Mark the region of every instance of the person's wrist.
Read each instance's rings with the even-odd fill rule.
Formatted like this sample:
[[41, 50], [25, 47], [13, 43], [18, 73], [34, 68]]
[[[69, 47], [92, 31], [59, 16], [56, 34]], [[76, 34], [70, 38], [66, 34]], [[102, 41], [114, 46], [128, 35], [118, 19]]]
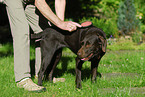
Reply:
[[64, 21], [61, 20], [57, 22], [56, 25], [58, 27], [62, 29], [64, 24], [63, 25]]

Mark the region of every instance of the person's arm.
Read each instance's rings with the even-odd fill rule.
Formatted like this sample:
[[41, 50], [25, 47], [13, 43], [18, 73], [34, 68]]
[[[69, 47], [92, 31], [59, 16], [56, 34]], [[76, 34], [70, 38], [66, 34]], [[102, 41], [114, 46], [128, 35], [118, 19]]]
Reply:
[[46, 0], [35, 0], [35, 5], [44, 16], [55, 25], [60, 28], [64, 30], [73, 31], [77, 29], [77, 27], [81, 27], [81, 25], [77, 23], [70, 21], [65, 22], [63, 21], [53, 13], [51, 9], [45, 1]]
[[60, 19], [64, 21], [65, 13], [66, 0], [55, 0], [55, 8], [56, 14]]

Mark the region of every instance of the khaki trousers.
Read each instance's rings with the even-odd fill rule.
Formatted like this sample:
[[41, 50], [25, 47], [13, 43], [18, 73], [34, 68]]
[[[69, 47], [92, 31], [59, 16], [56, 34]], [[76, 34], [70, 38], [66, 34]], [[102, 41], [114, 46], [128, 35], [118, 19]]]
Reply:
[[[6, 7], [10, 24], [13, 39], [14, 57], [14, 66], [15, 80], [16, 82], [21, 80], [22, 79], [26, 77], [31, 77], [30, 72], [30, 45], [29, 30], [29, 26], [33, 29], [34, 33], [37, 33], [42, 31], [38, 24], [39, 18], [35, 13], [35, 6], [33, 5], [27, 5], [25, 9], [24, 10], [23, 4], [23, 0], [4, 0], [4, 2], [6, 5]], [[41, 61], [41, 57], [40, 48], [36, 48], [36, 64], [35, 62], [36, 70], [35, 69], [37, 75], [38, 72], [40, 67]]]

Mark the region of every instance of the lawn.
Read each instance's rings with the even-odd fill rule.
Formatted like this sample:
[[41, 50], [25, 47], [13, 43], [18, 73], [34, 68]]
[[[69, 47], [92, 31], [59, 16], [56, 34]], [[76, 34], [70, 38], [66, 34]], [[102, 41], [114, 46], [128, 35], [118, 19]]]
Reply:
[[[46, 92], [40, 93], [34, 93], [26, 91], [22, 89], [17, 88], [17, 87], [14, 80], [15, 79], [14, 72], [14, 68], [12, 44], [4, 44], [0, 46], [0, 97], [133, 97], [138, 96], [136, 97], [141, 97], [145, 96], [145, 60], [145, 46], [144, 44], [140, 45], [135, 45], [133, 46], [137, 46], [133, 48], [131, 45], [131, 49], [122, 49], [124, 47], [125, 48], [129, 48], [130, 45], [122, 45], [120, 49], [116, 48], [117, 50], [116, 51], [114, 46], [118, 44], [110, 45], [108, 47], [107, 52], [103, 58], [102, 59], [99, 65], [98, 71], [102, 76], [98, 76], [97, 78], [97, 82], [95, 83], [91, 83], [90, 74], [90, 62], [86, 62], [83, 64], [82, 73], [82, 89], [76, 89], [75, 84], [75, 55], [70, 50], [65, 48], [63, 51], [63, 56], [56, 69], [54, 75], [55, 77], [64, 78], [66, 79], [64, 83], [59, 82], [57, 83], [52, 83], [45, 81], [44, 80], [43, 85], [47, 88]], [[31, 50], [31, 63], [34, 64], [34, 48], [32, 45]], [[33, 79], [35, 83], [37, 83], [37, 79]], [[134, 48], [138, 47], [138, 49]]]

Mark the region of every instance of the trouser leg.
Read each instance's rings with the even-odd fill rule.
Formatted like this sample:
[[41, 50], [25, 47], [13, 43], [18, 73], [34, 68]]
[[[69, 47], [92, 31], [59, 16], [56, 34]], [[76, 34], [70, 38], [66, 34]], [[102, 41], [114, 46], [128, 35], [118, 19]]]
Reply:
[[[39, 16], [35, 13], [36, 7], [33, 5], [27, 5], [25, 9], [26, 16], [29, 24], [34, 32], [34, 33], [38, 33], [42, 31], [42, 30], [39, 25]], [[39, 42], [36, 42], [35, 55], [35, 74], [37, 75], [39, 71], [41, 63], [41, 53], [40, 49], [41, 51], [39, 44]]]
[[16, 82], [21, 80], [22, 79], [26, 77], [30, 77], [30, 63], [29, 58], [30, 60], [29, 56], [30, 58], [29, 51], [30, 46], [29, 39], [29, 27], [25, 14], [22, 2], [22, 0], [5, 0], [5, 4], [7, 5], [6, 7], [7, 11], [10, 24], [13, 40], [14, 56], [14, 66], [15, 80]]

